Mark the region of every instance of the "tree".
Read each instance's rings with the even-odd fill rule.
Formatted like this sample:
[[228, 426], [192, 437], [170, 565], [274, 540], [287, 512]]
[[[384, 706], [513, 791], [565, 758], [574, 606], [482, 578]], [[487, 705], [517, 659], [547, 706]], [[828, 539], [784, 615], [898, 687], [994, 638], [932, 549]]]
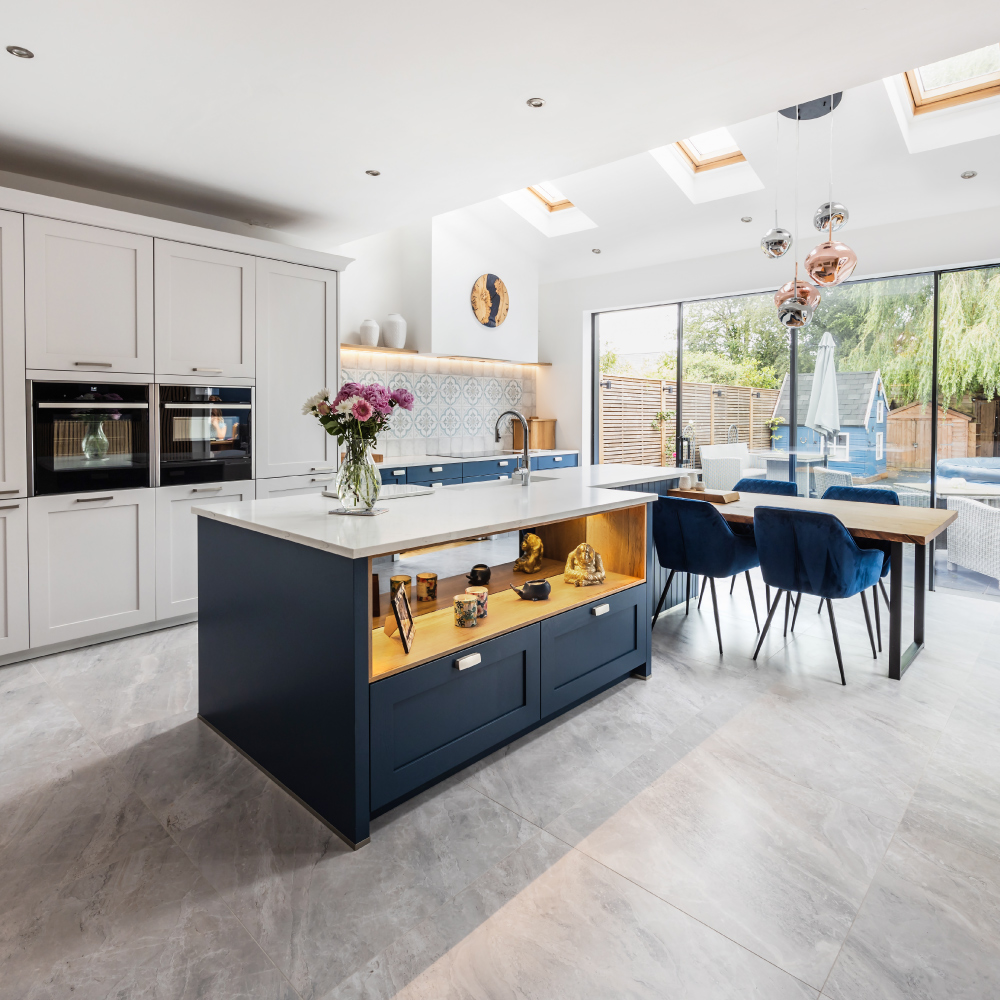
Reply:
[[753, 361], [757, 370], [772, 369], [778, 379], [788, 371], [788, 333], [779, 325], [772, 295], [753, 295], [707, 300], [685, 305], [684, 332], [685, 358], [689, 352], [711, 353], [722, 356], [738, 363]]

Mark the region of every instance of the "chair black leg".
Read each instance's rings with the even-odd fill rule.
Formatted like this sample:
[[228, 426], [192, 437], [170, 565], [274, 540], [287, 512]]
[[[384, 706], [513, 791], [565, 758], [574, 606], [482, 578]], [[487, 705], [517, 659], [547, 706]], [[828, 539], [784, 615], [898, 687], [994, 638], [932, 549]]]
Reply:
[[826, 600], [821, 598], [820, 601], [817, 611], [817, 614], [821, 614], [824, 606], [824, 601]]
[[664, 604], [665, 598], [675, 574], [676, 571], [672, 569], [669, 574], [667, 580], [660, 597], [654, 614], [651, 628], [655, 626], [656, 622]]
[[731, 595], [732, 595], [734, 590], [736, 577], [734, 574], [731, 580], [730, 596]]
[[795, 602], [790, 631], [794, 632], [796, 622], [802, 597], [802, 593], [800, 592], [797, 597]]
[[756, 606], [753, 588], [749, 571], [745, 571], [745, 576], [748, 588], [753, 614], [754, 615], [756, 631], [759, 633], [760, 629]]
[[842, 657], [838, 634], [831, 600], [826, 600], [829, 615], [837, 659], [841, 677], [842, 685], [846, 686]]
[[880, 653], [882, 651], [880, 621], [879, 598], [877, 586], [873, 586], [873, 603], [875, 616], [876, 630], [876, 634], [878, 642], [878, 649]]
[[756, 660], [772, 621], [774, 615], [780, 601], [782, 591], [778, 589], [774, 602], [770, 605], [767, 618], [757, 646], [753, 655], [753, 659]]
[[708, 578], [704, 576], [701, 581], [701, 587], [698, 600], [697, 609], [700, 610], [703, 599], [705, 593], [706, 585]]
[[873, 659], [877, 659], [877, 655], [875, 642], [865, 590], [861, 590], [860, 594], [863, 606], [869, 636], [873, 655]]
[[707, 577], [711, 589], [714, 615], [720, 655], [723, 655], [723, 650], [721, 636], [721, 629], [718, 608], [715, 584], [714, 578]]
[[783, 635], [787, 638], [791, 601], [790, 590], [786, 594], [784, 618], [784, 630]]
[[689, 611], [690, 591], [691, 578], [691, 574], [687, 572], [686, 577], [686, 588], [685, 611], [685, 615], [688, 615]]
[[890, 607], [890, 601], [883, 580], [880, 578], [878, 582], [878, 585], [884, 598], [887, 609], [891, 608]]

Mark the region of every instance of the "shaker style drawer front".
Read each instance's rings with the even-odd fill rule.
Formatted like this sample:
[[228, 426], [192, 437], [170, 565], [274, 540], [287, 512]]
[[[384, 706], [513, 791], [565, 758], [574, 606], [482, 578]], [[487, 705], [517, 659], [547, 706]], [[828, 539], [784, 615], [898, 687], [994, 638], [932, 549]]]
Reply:
[[543, 718], [569, 705], [646, 662], [646, 632], [643, 615], [646, 607], [646, 587], [638, 586], [584, 606], [568, 611], [541, 622], [541, 697]]
[[371, 777], [371, 809], [378, 809], [442, 775], [496, 745], [507, 740], [539, 720], [539, 626], [535, 624], [371, 684], [370, 689]]
[[406, 482], [406, 468], [393, 467], [389, 466], [380, 469], [381, 479], [383, 484], [402, 484]]
[[479, 482], [494, 481], [502, 479], [509, 479], [510, 475], [496, 474], [484, 474], [480, 475], [465, 475], [461, 481], [465, 483]]
[[449, 463], [439, 462], [431, 465], [409, 466], [406, 471], [406, 482], [411, 483], [428, 483], [452, 480], [461, 481], [462, 473], [462, 463]]
[[547, 469], [571, 467], [576, 467], [578, 464], [578, 455], [550, 455], [538, 456], [531, 459], [531, 469]]
[[495, 479], [498, 475], [509, 475], [518, 468], [518, 457], [513, 457], [470, 462], [465, 462], [462, 467], [462, 475], [465, 481], [473, 481], [473, 477], [488, 476]]

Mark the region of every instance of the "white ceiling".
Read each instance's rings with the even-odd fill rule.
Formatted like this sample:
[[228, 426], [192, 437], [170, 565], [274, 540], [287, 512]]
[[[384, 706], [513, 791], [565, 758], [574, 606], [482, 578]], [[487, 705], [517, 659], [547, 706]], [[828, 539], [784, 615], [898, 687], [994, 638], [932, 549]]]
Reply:
[[[319, 0], [179, 0], [158, 4], [119, 0], [0, 0], [0, 168], [283, 228], [313, 246], [327, 247], [518, 189], [537, 180], [561, 178], [633, 156], [632, 172], [654, 193], [651, 206], [626, 205], [615, 191], [592, 192], [594, 221], [618, 211], [642, 231], [645, 215], [674, 216], [677, 207], [661, 170], [644, 152], [668, 142], [963, 51], [1000, 36], [1000, 4], [985, 0], [841, 0], [834, 13], [791, 0], [688, 2], [677, 0], [553, 0], [477, 6], [455, 0], [366, 3]], [[753, 159], [763, 142], [742, 126], [732, 130]], [[893, 179], [871, 171], [864, 182], [892, 195]], [[37, 58], [23, 61], [1, 51], [8, 43], [29, 47]], [[888, 151], [899, 137], [875, 134], [871, 140]], [[525, 107], [532, 95], [548, 100], [540, 112]], [[566, 189], [582, 205], [592, 194]], [[620, 177], [619, 165], [601, 169]]]

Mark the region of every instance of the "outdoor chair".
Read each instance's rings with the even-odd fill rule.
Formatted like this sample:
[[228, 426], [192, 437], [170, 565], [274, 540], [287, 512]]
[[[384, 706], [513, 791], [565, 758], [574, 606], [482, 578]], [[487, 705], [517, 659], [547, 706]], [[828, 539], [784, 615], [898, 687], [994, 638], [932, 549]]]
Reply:
[[700, 461], [702, 472], [702, 479], [707, 489], [727, 491], [733, 489], [735, 483], [742, 478], [753, 478], [766, 476], [766, 469], [751, 468], [752, 459], [746, 443], [718, 445], [703, 445], [700, 449]]
[[653, 506], [653, 539], [660, 565], [670, 571], [653, 618], [654, 628], [675, 572], [688, 573], [687, 593], [690, 594], [690, 574], [706, 576], [710, 585], [720, 656], [723, 652], [715, 579], [745, 572], [756, 626], [759, 631], [756, 607], [749, 570], [759, 565], [754, 538], [735, 534], [713, 504], [706, 501], [660, 496]]
[[782, 594], [794, 592], [812, 594], [826, 600], [842, 685], [846, 683], [832, 600], [861, 595], [873, 656], [877, 657], [865, 592], [877, 583], [882, 569], [882, 552], [860, 549], [843, 524], [833, 515], [821, 512], [757, 506], [754, 515], [754, 528], [761, 570], [765, 582], [777, 590], [753, 657], [756, 661]]
[[840, 486], [849, 487], [853, 486], [853, 478], [851, 473], [818, 466], [813, 469], [816, 496], [823, 497], [827, 489], [832, 486]]
[[947, 508], [958, 512], [958, 517], [947, 529], [947, 560], [949, 564], [954, 564], [1000, 581], [1000, 510], [981, 501], [959, 497], [947, 497]]

